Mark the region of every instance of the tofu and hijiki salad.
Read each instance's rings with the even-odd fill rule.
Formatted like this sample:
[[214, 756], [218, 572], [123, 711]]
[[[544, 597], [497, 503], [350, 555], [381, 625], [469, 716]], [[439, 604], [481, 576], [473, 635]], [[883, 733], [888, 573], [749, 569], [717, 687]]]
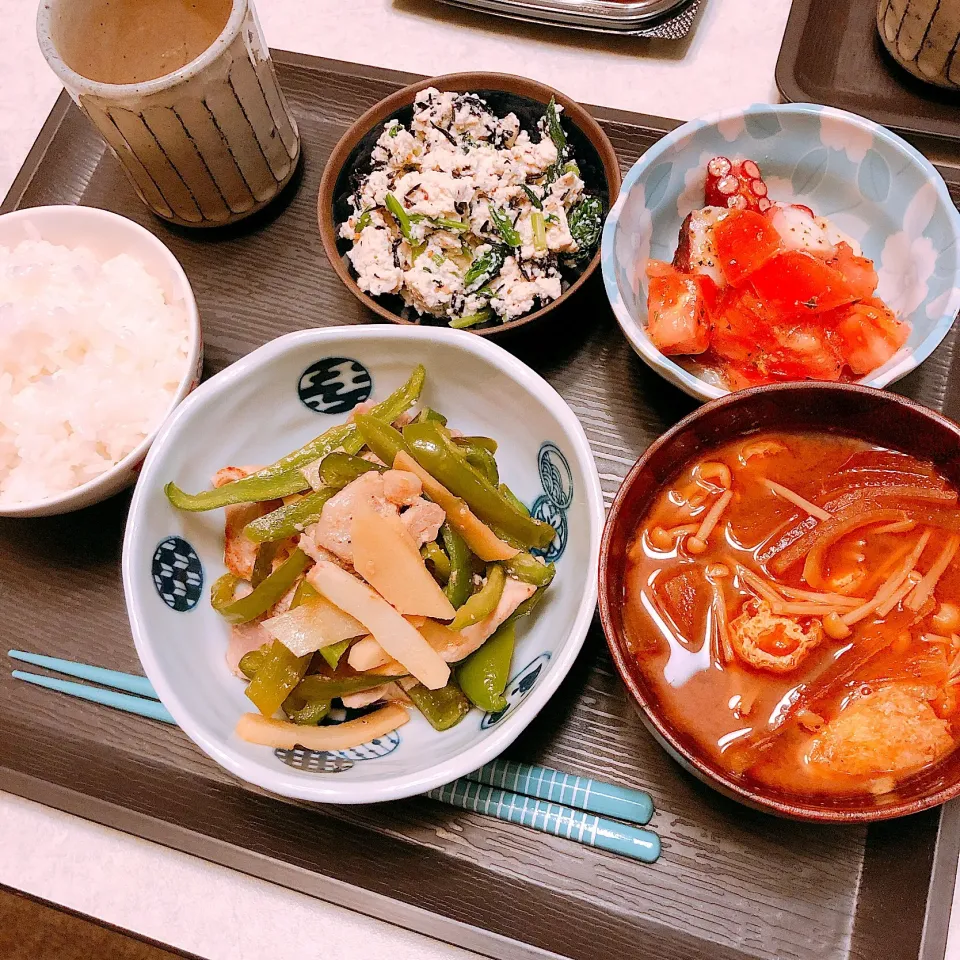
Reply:
[[562, 107], [551, 100], [531, 136], [513, 112], [498, 118], [483, 99], [474, 93], [441, 92], [429, 87], [416, 94], [409, 129], [396, 119], [387, 123], [371, 155], [371, 167], [348, 200], [352, 213], [340, 227], [340, 237], [352, 243], [347, 255], [362, 290], [374, 296], [396, 295], [419, 316], [433, 318], [460, 329], [509, 322], [560, 297], [568, 274], [591, 259], [599, 239], [604, 213], [602, 198], [589, 194], [561, 120]]

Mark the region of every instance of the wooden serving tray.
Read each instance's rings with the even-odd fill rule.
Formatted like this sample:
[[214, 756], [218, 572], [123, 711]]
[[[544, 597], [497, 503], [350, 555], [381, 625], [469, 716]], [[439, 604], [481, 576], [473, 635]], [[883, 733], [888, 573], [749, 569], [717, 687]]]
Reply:
[[821, 103], [863, 115], [905, 134], [940, 139], [954, 147], [960, 147], [960, 92], [951, 91], [921, 82], [902, 69], [889, 55], [881, 43], [876, 24], [877, 0], [794, 0], [787, 23], [776, 70], [776, 82], [781, 93], [787, 101]]
[[[329, 808], [284, 801], [246, 787], [220, 769], [176, 729], [44, 692], [0, 673], [0, 788], [497, 958], [649, 957], [658, 960], [918, 960], [943, 958], [960, 841], [960, 804], [868, 828], [819, 827], [769, 818], [725, 799], [681, 770], [646, 734], [612, 668], [596, 621], [583, 652], [561, 690], [509, 752], [511, 756], [650, 790], [658, 808], [652, 825], [663, 838], [663, 856], [653, 867], [421, 799], [367, 807]], [[96, 134], [65, 96], [61, 96], [1, 210], [52, 203], [79, 203], [111, 209], [142, 223], [169, 244], [192, 281], [203, 319], [207, 376], [279, 334], [308, 327], [368, 321], [372, 319], [343, 287], [322, 253], [315, 217], [316, 192], [325, 158], [342, 132], [362, 111], [414, 77], [279, 52], [276, 67], [303, 136], [304, 163], [286, 198], [253, 221], [218, 233], [169, 228], [148, 214]], [[61, 519], [0, 520], [0, 615], [6, 645], [138, 672], [120, 585], [120, 546], [129, 497], [123, 496]], [[585, 425], [609, 499], [638, 454], [694, 404], [640, 363], [619, 333], [597, 278], [556, 319], [549, 337], [534, 335], [507, 344], [558, 389]], [[957, 418], [960, 411], [956, 329], [929, 360], [898, 386], [904, 393]], [[626, 169], [674, 122], [595, 109]], [[955, 198], [960, 196], [960, 168], [943, 169]]]

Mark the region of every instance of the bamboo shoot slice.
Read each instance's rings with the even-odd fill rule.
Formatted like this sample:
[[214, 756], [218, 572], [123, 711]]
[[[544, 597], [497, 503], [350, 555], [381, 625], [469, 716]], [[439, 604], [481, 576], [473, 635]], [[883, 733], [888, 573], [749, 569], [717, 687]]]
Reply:
[[400, 451], [393, 462], [394, 469], [407, 471], [418, 476], [423, 484], [424, 493], [444, 510], [448, 521], [463, 538], [473, 553], [484, 561], [506, 560], [516, 556], [519, 551], [502, 540], [470, 510], [464, 501], [457, 497], [443, 486], [405, 451]]
[[275, 748], [291, 749], [298, 745], [308, 750], [322, 751], [351, 749], [391, 732], [408, 722], [410, 716], [403, 707], [396, 704], [389, 704], [383, 708], [359, 718], [341, 724], [318, 726], [307, 726], [265, 717], [254, 713], [244, 713], [236, 726], [236, 735], [248, 742]]
[[329, 561], [320, 561], [308, 573], [308, 581], [330, 601], [362, 623], [389, 656], [403, 664], [407, 671], [414, 676], [429, 689], [439, 689], [446, 685], [450, 672], [449, 667], [417, 630], [385, 600], [368, 585]]
[[456, 611], [426, 566], [415, 542], [398, 516], [383, 515], [369, 509], [356, 513], [352, 521], [350, 534], [354, 556], [354, 568], [371, 586], [401, 614], [419, 615], [442, 620], [452, 620]]

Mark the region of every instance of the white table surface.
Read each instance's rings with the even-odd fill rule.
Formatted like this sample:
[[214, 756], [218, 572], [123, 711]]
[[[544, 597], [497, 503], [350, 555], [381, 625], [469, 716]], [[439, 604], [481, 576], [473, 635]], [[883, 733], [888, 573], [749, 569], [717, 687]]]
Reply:
[[[258, 13], [271, 46], [424, 74], [487, 68], [522, 73], [557, 87], [580, 101], [681, 119], [719, 108], [777, 99], [774, 68], [790, 3], [786, 0], [706, 0], [692, 37], [680, 43], [623, 39], [530, 26], [469, 14], [425, 0], [259, 0]], [[279, 887], [42, 806], [0, 792], [0, 882], [206, 958], [229, 960], [282, 956], [287, 960], [467, 960], [476, 955]], [[0, 0], [0, 197], [7, 191], [61, 88], [39, 53], [34, 36], [35, 0]], [[952, 925], [949, 960], [960, 960], [960, 921]]]

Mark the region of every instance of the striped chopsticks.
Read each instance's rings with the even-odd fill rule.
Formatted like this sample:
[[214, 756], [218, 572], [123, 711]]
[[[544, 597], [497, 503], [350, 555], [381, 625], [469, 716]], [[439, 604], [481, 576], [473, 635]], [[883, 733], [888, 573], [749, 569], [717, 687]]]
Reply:
[[[652, 798], [644, 792], [539, 766], [496, 759], [465, 777], [425, 793], [427, 797], [463, 809], [648, 863], [655, 861], [660, 853], [660, 837], [643, 826], [649, 823], [654, 811]], [[11, 650], [10, 658], [90, 682], [80, 683], [18, 670], [12, 671], [12, 677], [56, 692], [174, 725], [173, 719], [146, 678], [67, 660]]]

